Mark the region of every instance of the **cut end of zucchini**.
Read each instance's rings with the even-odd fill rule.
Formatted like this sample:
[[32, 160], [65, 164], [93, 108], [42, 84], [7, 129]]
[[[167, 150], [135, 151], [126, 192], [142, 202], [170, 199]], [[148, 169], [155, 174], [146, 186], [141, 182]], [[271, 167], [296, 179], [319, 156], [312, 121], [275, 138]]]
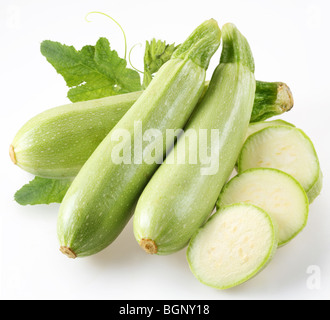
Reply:
[[77, 257], [77, 256], [74, 252], [74, 251], [67, 247], [63, 246], [61, 246], [60, 249], [61, 252], [69, 258], [72, 259], [76, 259]]
[[143, 239], [140, 241], [140, 245], [143, 250], [149, 254], [157, 254], [158, 252], [158, 248], [156, 244], [153, 240], [149, 239]]
[[236, 286], [245, 282], [253, 277], [258, 273], [269, 263], [277, 249], [277, 233], [272, 221], [265, 211], [249, 204], [235, 204], [221, 209], [197, 232], [190, 242], [187, 254], [187, 258], [192, 272], [199, 281], [209, 286], [219, 289], [227, 289]]
[[293, 108], [294, 105], [294, 101], [292, 93], [289, 87], [284, 83], [280, 82], [278, 86], [278, 103], [282, 113], [289, 111]]
[[15, 153], [14, 146], [12, 145], [10, 145], [9, 152], [10, 157], [12, 161], [16, 166], [17, 163], [16, 155]]
[[307, 224], [309, 207], [307, 196], [301, 185], [291, 176], [279, 170], [268, 168], [257, 168], [247, 170], [232, 179], [224, 188], [221, 193], [217, 202], [217, 208], [235, 203], [251, 203], [265, 210], [277, 224], [279, 229], [279, 247], [287, 243], [300, 233]]
[[251, 168], [257, 168], [261, 167], [278, 169], [287, 173], [294, 177], [304, 188], [311, 203], [320, 192], [322, 187], [320, 168], [318, 157], [312, 142], [308, 136], [300, 129], [293, 127], [292, 126], [271, 126], [263, 129], [253, 134], [247, 139], [242, 148], [238, 163], [238, 169], [239, 173]]

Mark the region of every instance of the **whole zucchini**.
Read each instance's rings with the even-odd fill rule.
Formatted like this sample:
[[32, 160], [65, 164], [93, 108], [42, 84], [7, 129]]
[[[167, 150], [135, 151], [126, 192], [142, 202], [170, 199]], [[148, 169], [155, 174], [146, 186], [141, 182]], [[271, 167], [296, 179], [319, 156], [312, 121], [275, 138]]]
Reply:
[[[229, 177], [233, 169], [246, 135], [251, 114], [255, 95], [254, 60], [248, 43], [234, 25], [228, 23], [222, 28], [223, 49], [219, 65], [213, 75], [207, 92], [185, 128], [185, 133], [178, 141], [175, 147], [152, 178], [143, 192], [137, 204], [134, 216], [134, 231], [136, 239], [144, 250], [151, 254], [170, 254], [184, 248], [188, 243], [191, 237], [206, 220], [212, 212], [221, 189]], [[207, 148], [208, 154], [215, 154], [215, 162], [219, 165], [218, 170], [211, 174], [205, 174], [205, 168], [199, 156], [197, 164], [188, 163], [180, 164], [183, 156], [186, 160], [191, 156], [185, 142], [189, 132], [196, 132], [199, 138], [199, 146], [203, 143], [201, 137], [201, 130], [207, 130], [207, 138], [212, 136], [212, 129], [220, 129], [218, 133], [219, 143], [211, 145], [209, 138]], [[173, 153], [178, 157], [176, 164], [168, 163]]]
[[[58, 179], [75, 177], [83, 165], [101, 142], [141, 95], [143, 91], [130, 93], [82, 102], [78, 102], [50, 109], [36, 116], [26, 123], [17, 133], [10, 148], [10, 154], [12, 161], [24, 170], [40, 177]], [[254, 122], [284, 113], [292, 108], [293, 102], [291, 91], [286, 84], [279, 82], [267, 82], [257, 81], [256, 91], [253, 110], [250, 122]], [[209, 80], [205, 84], [205, 92], [208, 87]]]
[[[97, 253], [108, 246], [121, 232], [130, 218], [135, 204], [143, 189], [157, 168], [162, 159], [151, 163], [139, 160], [141, 156], [150, 151], [150, 143], [135, 132], [136, 123], [140, 122], [143, 127], [142, 137], [149, 129], [158, 130], [162, 135], [161, 139], [154, 138], [153, 146], [157, 148], [161, 147], [162, 157], [171, 146], [163, 142], [167, 128], [176, 130], [184, 127], [196, 105], [204, 88], [205, 76], [209, 61], [220, 45], [221, 33], [217, 22], [212, 19], [201, 24], [175, 52], [170, 60], [164, 64], [148, 87], [124, 116], [102, 142], [81, 169], [67, 193], [61, 205], [58, 220], [58, 235], [62, 252], [72, 258], [87, 256]], [[118, 147], [118, 136], [119, 132], [126, 132], [129, 136], [123, 136], [121, 149], [129, 151], [126, 160], [135, 160], [118, 163], [113, 156]], [[130, 142], [134, 140], [134, 148]]]

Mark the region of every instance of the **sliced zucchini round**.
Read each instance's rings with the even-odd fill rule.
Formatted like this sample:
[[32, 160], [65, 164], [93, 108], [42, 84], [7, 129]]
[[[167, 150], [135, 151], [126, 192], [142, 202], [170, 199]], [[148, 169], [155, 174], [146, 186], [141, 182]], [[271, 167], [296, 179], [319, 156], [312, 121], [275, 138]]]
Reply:
[[322, 175], [317, 154], [311, 141], [308, 137], [302, 130], [295, 127], [285, 126], [271, 126], [258, 131], [250, 136], [243, 145], [238, 161], [238, 172], [241, 173], [247, 169], [260, 167], [269, 168], [275, 168], [283, 171], [291, 175], [300, 182], [307, 194], [310, 204], [319, 194], [322, 187]]
[[256, 132], [268, 127], [275, 126], [284, 126], [295, 127], [294, 125], [290, 123], [280, 119], [276, 119], [278, 120], [267, 121], [263, 121], [255, 122], [249, 124], [246, 138], [247, 138]]
[[279, 231], [279, 246], [286, 244], [302, 231], [307, 224], [309, 208], [309, 203], [306, 193], [298, 181], [286, 173], [276, 169], [264, 168], [258, 168], [256, 169], [250, 169], [233, 178], [224, 188], [221, 193], [217, 202], [217, 208], [239, 202], [244, 202], [253, 204], [265, 210], [272, 218], [278, 226]]
[[225, 289], [236, 286], [245, 282], [253, 277], [263, 269], [270, 261], [277, 249], [277, 230], [270, 216], [262, 209], [250, 204], [244, 204], [234, 204], [223, 208], [216, 212], [209, 220], [194, 236], [191, 240], [187, 252], [187, 258], [192, 272], [199, 281], [209, 286], [219, 289]]

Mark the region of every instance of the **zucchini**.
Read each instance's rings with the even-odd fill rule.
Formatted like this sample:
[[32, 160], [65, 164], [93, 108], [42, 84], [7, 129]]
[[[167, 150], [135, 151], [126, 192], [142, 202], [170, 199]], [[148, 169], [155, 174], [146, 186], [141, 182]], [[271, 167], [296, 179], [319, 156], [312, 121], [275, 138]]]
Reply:
[[230, 180], [223, 189], [217, 201], [217, 209], [227, 205], [242, 202], [253, 204], [265, 210], [272, 218], [278, 226], [279, 236], [279, 246], [286, 244], [299, 234], [307, 224], [309, 208], [309, 202], [306, 194], [300, 183], [291, 176], [277, 169], [263, 168], [256, 168], [247, 170]]
[[191, 240], [187, 252], [187, 258], [191, 271], [198, 280], [204, 284], [219, 289], [227, 289], [236, 286], [245, 282], [253, 277], [266, 267], [273, 257], [276, 252], [277, 246], [277, 230], [276, 226], [268, 214], [262, 209], [250, 204], [234, 204], [222, 208], [214, 214], [204, 226], [198, 230]]
[[[60, 207], [57, 229], [62, 252], [71, 258], [90, 256], [102, 250], [112, 243], [121, 232], [131, 217], [134, 206], [146, 184], [158, 167], [158, 163], [172, 145], [164, 143], [163, 138], [167, 129], [182, 129], [189, 118], [197, 103], [204, 88], [205, 76], [209, 61], [220, 45], [221, 32], [216, 21], [212, 19], [200, 25], [190, 36], [174, 53], [169, 61], [163, 65], [148, 87], [124, 116], [110, 132], [87, 161], [78, 174], [68, 191]], [[150, 151], [151, 146], [156, 149], [160, 147], [162, 152], [161, 159], [151, 163], [140, 158]], [[126, 157], [123, 162], [119, 163], [114, 155], [121, 144], [121, 150], [128, 150], [128, 158], [135, 159], [131, 162], [126, 162]], [[151, 144], [142, 136], [146, 134], [148, 129], [159, 130], [162, 140], [157, 136]], [[140, 122], [143, 126], [143, 132], [141, 136], [135, 132], [136, 124]], [[118, 134], [123, 132], [129, 135], [123, 135], [121, 143], [117, 143]], [[134, 148], [130, 142], [134, 140]]]
[[61, 179], [62, 178], [72, 178], [76, 176], [83, 165], [110, 131], [125, 114], [138, 98], [141, 95], [139, 91], [95, 100], [74, 103], [54, 108], [46, 111], [33, 118], [24, 125], [19, 131], [15, 137], [10, 149], [10, 155], [13, 162], [26, 171], [40, 177]]
[[[68, 178], [74, 178], [84, 164], [102, 141], [142, 94], [142, 90], [138, 92], [130, 93], [93, 100], [73, 103], [48, 110], [31, 119], [17, 133], [10, 147], [10, 156], [13, 162], [26, 171], [40, 177], [57, 179]], [[283, 91], [290, 92], [287, 86], [280, 83], [267, 83], [258, 81], [252, 117], [250, 121], [254, 122], [261, 117], [271, 116], [276, 112], [284, 112], [292, 107], [292, 96], [288, 94], [284, 95]], [[279, 102], [287, 107], [283, 108], [278, 107]], [[205, 82], [205, 90], [208, 86], [208, 82]]]
[[306, 192], [310, 203], [321, 193], [323, 176], [321, 171], [318, 157], [312, 142], [306, 134], [299, 128], [287, 126], [272, 126], [263, 129], [251, 135], [246, 141], [241, 151], [238, 161], [238, 172], [241, 173], [247, 169], [260, 167], [271, 168], [275, 168], [283, 171], [291, 175], [298, 180]]
[[[138, 201], [134, 216], [134, 231], [136, 239], [140, 245], [148, 254], [169, 254], [177, 251], [185, 247], [196, 230], [204, 223], [211, 213], [222, 188], [232, 172], [243, 143], [251, 115], [255, 93], [254, 62], [250, 48], [246, 40], [233, 24], [227, 24], [222, 28], [223, 40], [223, 48], [219, 65], [214, 72], [208, 89], [203, 99], [195, 110], [185, 129], [185, 133], [179, 139], [177, 143], [150, 181]], [[196, 152], [189, 153], [186, 142], [189, 138], [189, 132], [195, 132], [198, 138], [201, 131], [207, 131], [207, 137], [211, 137], [211, 131], [218, 128], [217, 136], [219, 144], [215, 143], [211, 145], [207, 143], [209, 154], [213, 155], [215, 164], [221, 164], [215, 172], [207, 174], [201, 157], [193, 164], [181, 160], [196, 156]], [[178, 159], [175, 165], [170, 161], [176, 154]], [[198, 145], [204, 142], [200, 140]]]

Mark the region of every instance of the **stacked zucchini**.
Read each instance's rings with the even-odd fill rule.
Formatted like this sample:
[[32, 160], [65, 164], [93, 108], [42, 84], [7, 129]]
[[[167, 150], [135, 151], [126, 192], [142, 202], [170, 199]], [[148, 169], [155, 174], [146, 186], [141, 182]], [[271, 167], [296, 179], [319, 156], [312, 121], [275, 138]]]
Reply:
[[[137, 242], [147, 253], [164, 255], [176, 252], [188, 246], [187, 257], [193, 274], [203, 283], [221, 289], [241, 284], [255, 275], [267, 265], [278, 247], [290, 242], [307, 224], [309, 205], [320, 193], [322, 185], [322, 175], [317, 155], [311, 141], [302, 130], [282, 120], [263, 121], [291, 109], [293, 101], [289, 88], [284, 83], [268, 83], [255, 80], [253, 55], [246, 39], [232, 23], [224, 25], [221, 31], [216, 21], [211, 19], [198, 26], [182, 45], [175, 50], [170, 60], [163, 65], [145, 91], [77, 103], [48, 110], [32, 119], [19, 131], [10, 148], [11, 160], [23, 169], [40, 177], [56, 179], [74, 179], [60, 206], [57, 229], [61, 252], [71, 258], [84, 257], [98, 253], [114, 242], [134, 213], [134, 232]], [[222, 39], [221, 59], [209, 83], [204, 81], [210, 60], [220, 45]], [[202, 146], [211, 155], [209, 165], [216, 165], [212, 172], [199, 157], [194, 163], [188, 162]], [[123, 156], [124, 162], [118, 163], [113, 155], [118, 151], [118, 131], [129, 133], [119, 143], [127, 151]], [[167, 129], [184, 131], [174, 144], [170, 144], [165, 138]], [[190, 132], [196, 132], [197, 149], [186, 148]], [[150, 130], [155, 130], [161, 135], [147, 141], [141, 137]], [[160, 155], [156, 160], [150, 156], [152, 150], [160, 150]], [[134, 125], [141, 122], [142, 136], [138, 135]], [[227, 182], [236, 166], [239, 174]], [[215, 131], [217, 135], [216, 144], [209, 139]], [[206, 141], [201, 138], [200, 132], [208, 134]], [[154, 161], [146, 161], [144, 156], [149, 155]]]

